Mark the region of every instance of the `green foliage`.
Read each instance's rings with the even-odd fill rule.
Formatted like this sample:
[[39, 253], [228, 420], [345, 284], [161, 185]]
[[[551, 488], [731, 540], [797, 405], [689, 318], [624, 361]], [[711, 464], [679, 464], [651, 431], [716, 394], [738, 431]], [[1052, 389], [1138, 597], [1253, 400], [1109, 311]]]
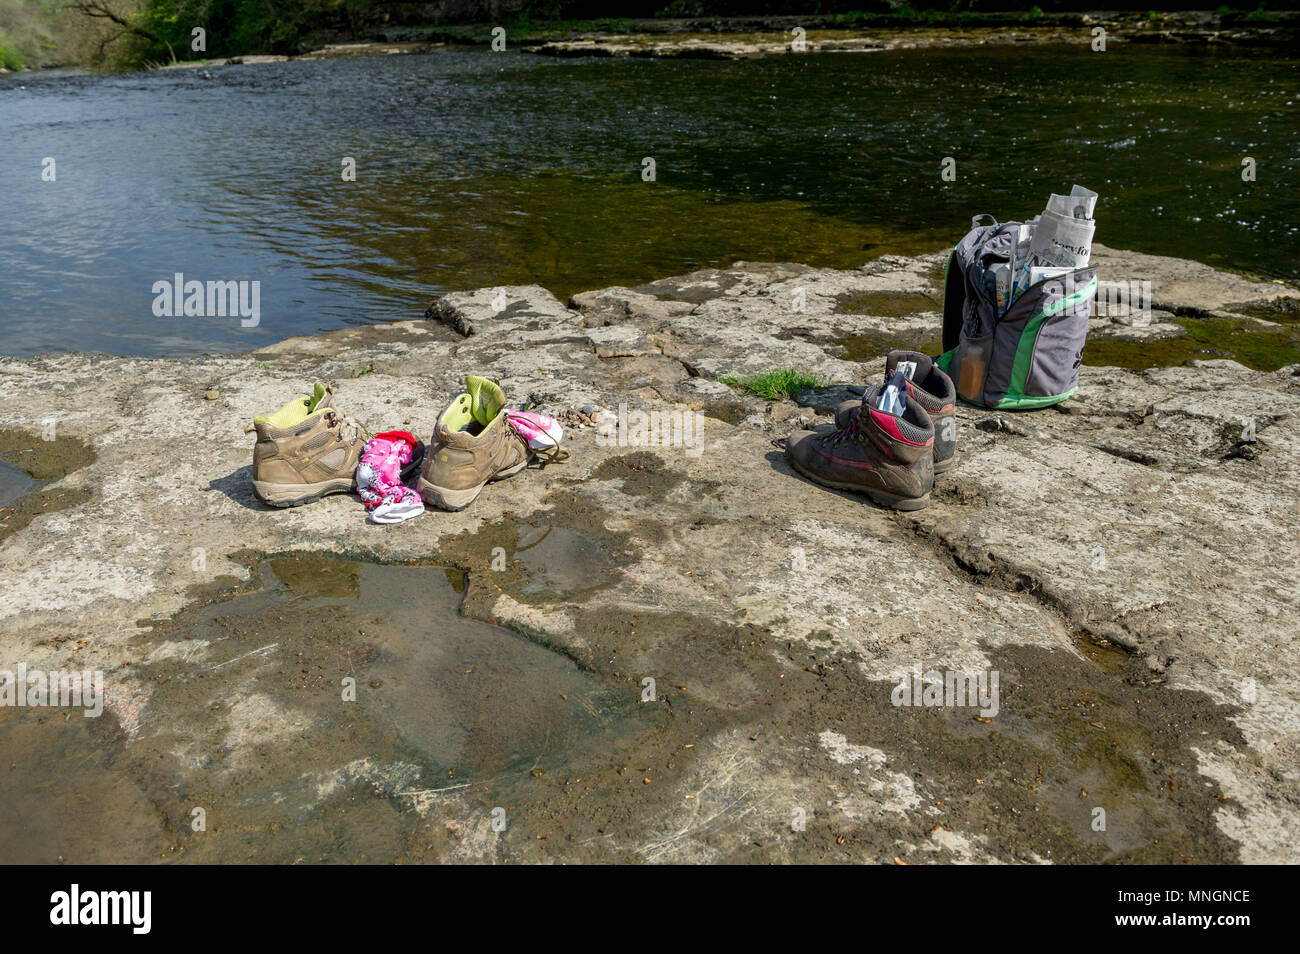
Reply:
[[4, 32], [0, 32], [0, 67], [12, 71], [17, 71], [23, 69], [24, 61], [21, 53]]
[[[179, 60], [229, 57], [250, 53], [298, 53], [308, 32], [324, 28], [344, 35], [352, 32], [351, 20], [363, 4], [358, 0], [346, 0], [342, 3], [332, 3], [327, 0], [195, 0], [147, 0], [138, 21], [140, 28], [155, 38], [137, 56], [147, 61], [168, 61], [174, 56]], [[198, 26], [206, 31], [206, 49], [193, 50], [193, 31]]]
[[749, 393], [762, 398], [774, 400], [795, 397], [804, 390], [822, 386], [822, 382], [813, 374], [792, 369], [774, 369], [774, 370], [743, 379], [725, 377], [720, 379], [723, 383], [740, 387]]
[[0, 0], [0, 68], [12, 71], [39, 68], [50, 64], [54, 56], [54, 42], [51, 29], [55, 11], [50, 10], [39, 0]]
[[1271, 13], [1266, 10], [1266, 4], [1261, 2], [1255, 10], [1245, 13], [1242, 17], [1243, 22], [1265, 22], [1272, 21], [1277, 19], [1276, 15]]

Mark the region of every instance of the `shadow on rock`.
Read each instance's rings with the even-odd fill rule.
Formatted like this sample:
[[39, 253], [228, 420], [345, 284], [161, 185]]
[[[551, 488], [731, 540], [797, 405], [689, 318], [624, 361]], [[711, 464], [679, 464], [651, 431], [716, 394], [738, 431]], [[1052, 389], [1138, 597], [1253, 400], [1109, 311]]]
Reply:
[[252, 465], [246, 465], [226, 476], [210, 481], [207, 489], [219, 492], [246, 509], [265, 512], [276, 509], [263, 502], [255, 495], [252, 484]]

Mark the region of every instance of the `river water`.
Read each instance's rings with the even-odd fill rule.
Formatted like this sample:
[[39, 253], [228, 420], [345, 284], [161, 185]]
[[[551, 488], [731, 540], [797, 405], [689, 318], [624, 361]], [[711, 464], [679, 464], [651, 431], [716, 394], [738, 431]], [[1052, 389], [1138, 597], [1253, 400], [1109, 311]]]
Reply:
[[[932, 251], [959, 238], [975, 212], [1016, 219], [1039, 212], [1047, 194], [1080, 182], [1102, 193], [1097, 241], [1282, 278], [1299, 278], [1300, 60], [1261, 52], [1229, 53], [1112, 44], [1104, 54], [1071, 47], [933, 49], [864, 54], [789, 55], [741, 61], [554, 59], [516, 52], [472, 51], [95, 76], [71, 73], [16, 74], [0, 79], [0, 348], [11, 355], [73, 350], [142, 355], [242, 352], [291, 336], [358, 323], [419, 318], [431, 297], [446, 290], [537, 282], [561, 295], [751, 258], [851, 268], [880, 253]], [[157, 316], [155, 282], [258, 281], [257, 318]], [[956, 182], [940, 179], [943, 158], [956, 159]], [[1242, 158], [1256, 160], [1256, 181], [1242, 181]], [[343, 181], [343, 158], [355, 159], [356, 181]]]

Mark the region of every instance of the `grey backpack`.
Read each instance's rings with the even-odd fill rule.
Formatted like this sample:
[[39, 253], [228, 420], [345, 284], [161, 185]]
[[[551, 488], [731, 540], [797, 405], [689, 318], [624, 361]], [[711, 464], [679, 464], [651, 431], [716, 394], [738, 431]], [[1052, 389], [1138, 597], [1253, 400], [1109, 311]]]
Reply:
[[[943, 350], [936, 363], [953, 379], [959, 396], [968, 403], [996, 409], [1033, 409], [1059, 403], [1075, 393], [1097, 280], [1095, 265], [1030, 285], [999, 315], [993, 265], [1009, 262], [1013, 222], [999, 224], [993, 217], [981, 215], [972, 219], [972, 229], [955, 247], [949, 257], [944, 281]], [[979, 220], [987, 218], [992, 224], [981, 225]]]

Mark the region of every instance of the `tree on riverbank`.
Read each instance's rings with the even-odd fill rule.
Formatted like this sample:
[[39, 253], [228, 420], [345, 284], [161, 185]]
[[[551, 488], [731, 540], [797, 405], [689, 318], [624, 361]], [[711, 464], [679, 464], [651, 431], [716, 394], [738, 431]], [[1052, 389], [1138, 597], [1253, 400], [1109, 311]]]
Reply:
[[95, 20], [103, 20], [117, 27], [117, 31], [107, 30], [103, 35], [99, 50], [101, 57], [105, 55], [109, 45], [124, 38], [137, 40], [150, 44], [164, 44], [168, 51], [168, 60], [176, 62], [175, 48], [168, 40], [146, 26], [149, 21], [125, 8], [117, 9], [107, 0], [74, 0], [65, 8], [73, 13]]
[[[76, 12], [65, 0], [0, 0], [0, 66], [12, 70], [74, 65], [87, 66], [106, 65], [107, 52], [113, 42], [123, 31], [123, 27], [104, 18], [92, 18]], [[116, 0], [121, 5], [113, 9], [130, 19], [139, 13], [139, 6], [132, 0]]]

